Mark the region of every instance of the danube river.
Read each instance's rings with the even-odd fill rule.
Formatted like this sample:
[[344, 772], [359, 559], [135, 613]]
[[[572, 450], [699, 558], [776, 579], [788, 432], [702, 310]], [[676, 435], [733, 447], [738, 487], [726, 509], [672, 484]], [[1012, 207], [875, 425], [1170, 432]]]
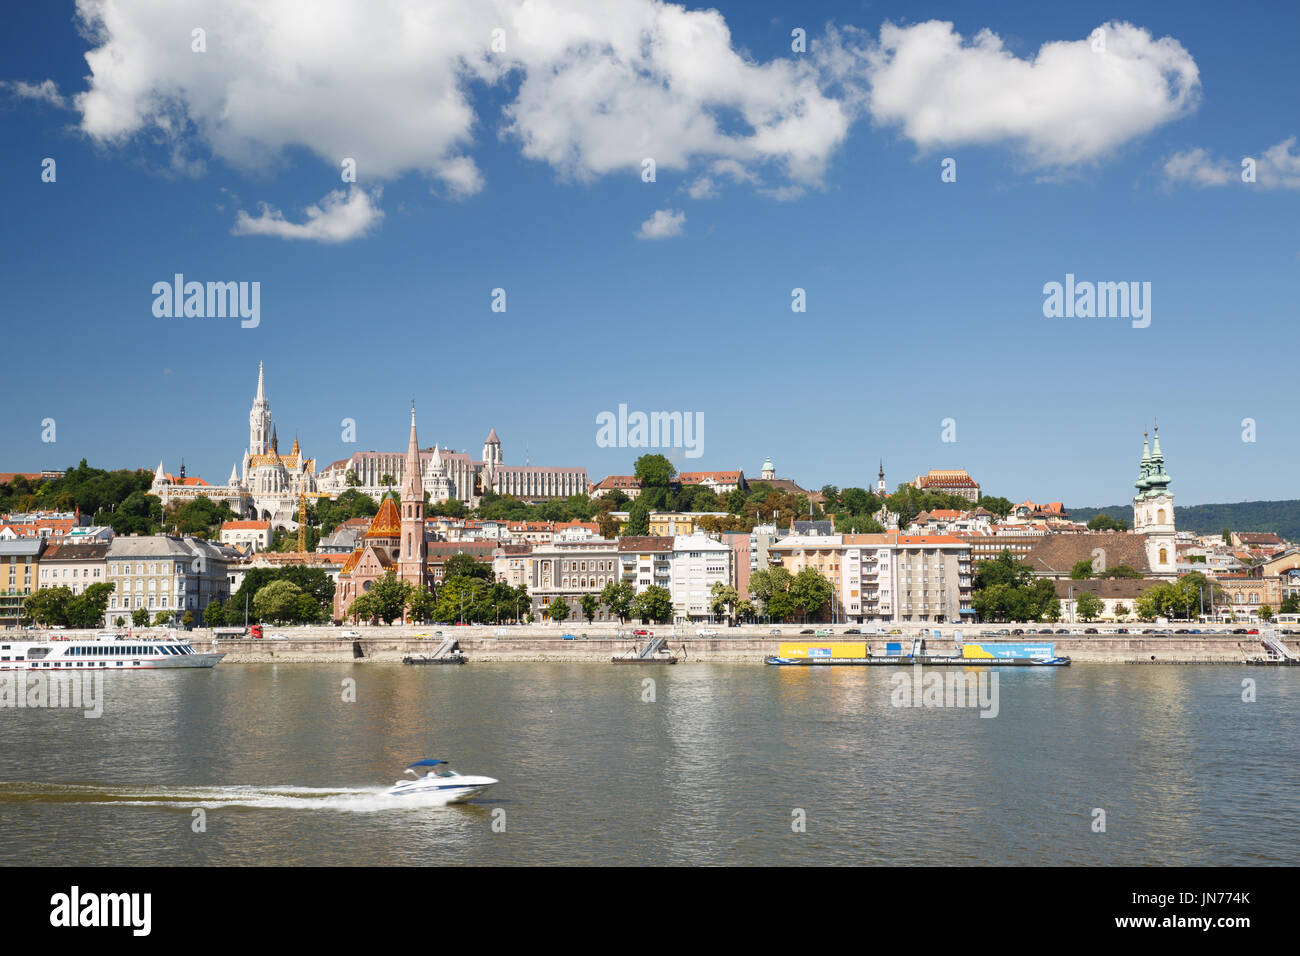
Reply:
[[[781, 668], [735, 664], [624, 666], [552, 663], [420, 667], [369, 663], [222, 665], [213, 670], [107, 674], [101, 718], [70, 709], [0, 708], [0, 864], [384, 865], [393, 864], [1069, 864], [1294, 864], [1300, 861], [1300, 766], [1294, 739], [1300, 720], [1300, 670], [1220, 666], [1075, 665], [1065, 669], [999, 669], [993, 718], [977, 707], [906, 707], [885, 668]], [[497, 777], [500, 784], [467, 806], [412, 806], [383, 794], [408, 762], [425, 757], [447, 758], [459, 772]], [[1255, 680], [1254, 701], [1242, 700], [1246, 678]]]

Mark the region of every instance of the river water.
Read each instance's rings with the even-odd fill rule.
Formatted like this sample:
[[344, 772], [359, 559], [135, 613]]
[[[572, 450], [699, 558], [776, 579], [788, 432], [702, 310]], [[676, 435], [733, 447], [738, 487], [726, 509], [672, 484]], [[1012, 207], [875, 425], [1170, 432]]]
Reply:
[[[912, 674], [880, 668], [779, 668], [748, 664], [615, 665], [542, 663], [423, 667], [367, 663], [230, 665], [208, 670], [103, 675], [103, 716], [89, 719], [75, 709], [0, 708], [0, 864], [373, 865], [404, 864], [1156, 864], [1294, 864], [1300, 861], [1300, 768], [1294, 739], [1300, 723], [1300, 670], [1217, 665], [1179, 666], [1078, 664], [1060, 669], [998, 669], [995, 709], [899, 706]], [[497, 777], [500, 784], [467, 805], [410, 804], [383, 794], [409, 762], [424, 757], [447, 758], [459, 772]], [[1253, 679], [1255, 701], [1242, 700], [1247, 679]]]

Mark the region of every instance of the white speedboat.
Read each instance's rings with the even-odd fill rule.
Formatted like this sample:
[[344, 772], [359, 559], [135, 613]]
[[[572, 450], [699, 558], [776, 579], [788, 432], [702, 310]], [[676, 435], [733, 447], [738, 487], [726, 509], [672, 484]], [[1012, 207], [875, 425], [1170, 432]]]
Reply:
[[449, 767], [446, 761], [435, 759], [424, 759], [411, 764], [404, 771], [414, 779], [397, 781], [386, 794], [396, 796], [419, 795], [445, 795], [448, 802], [458, 802], [471, 799], [499, 781], [485, 776], [464, 776]]

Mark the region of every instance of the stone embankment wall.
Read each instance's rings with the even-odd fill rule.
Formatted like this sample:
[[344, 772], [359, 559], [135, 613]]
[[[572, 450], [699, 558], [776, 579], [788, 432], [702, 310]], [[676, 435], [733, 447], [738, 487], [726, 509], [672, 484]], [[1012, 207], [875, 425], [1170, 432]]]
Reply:
[[[455, 636], [470, 661], [609, 661], [612, 655], [632, 650], [639, 640], [629, 635], [621, 638], [598, 630], [563, 632], [549, 628], [455, 628], [366, 627], [353, 629], [362, 637], [343, 639], [339, 628], [268, 628], [266, 634], [281, 634], [286, 640], [219, 639], [218, 645], [228, 663], [259, 662], [400, 661], [404, 656], [430, 654], [442, 641], [437, 635]], [[1263, 655], [1265, 649], [1256, 635], [1089, 635], [1075, 634], [1013, 639], [1030, 643], [1053, 643], [1057, 654], [1082, 662], [1167, 663], [1238, 662]], [[745, 637], [739, 629], [719, 630], [726, 637], [704, 638], [671, 635], [668, 629], [653, 629], [656, 635], [666, 637], [672, 649], [691, 661], [761, 662], [765, 657], [776, 654], [781, 641], [866, 640], [873, 655], [884, 655], [887, 641], [901, 642], [910, 650], [910, 636], [868, 637], [838, 634], [831, 638], [800, 635], [788, 627], [780, 638], [757, 632]], [[950, 635], [939, 639], [927, 638], [926, 652], [939, 654], [954, 649]], [[188, 635], [198, 650], [209, 650], [210, 634], [199, 629]], [[966, 641], [1011, 642], [1012, 637], [980, 638], [967, 630]], [[1286, 643], [1293, 653], [1300, 653], [1300, 642], [1291, 636]], [[574, 633], [575, 640], [563, 640], [561, 633]]]

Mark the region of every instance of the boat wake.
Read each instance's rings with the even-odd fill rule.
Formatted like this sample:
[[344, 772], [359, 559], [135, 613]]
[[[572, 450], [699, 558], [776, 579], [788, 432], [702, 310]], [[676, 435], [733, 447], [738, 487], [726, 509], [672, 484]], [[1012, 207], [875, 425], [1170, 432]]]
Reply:
[[369, 813], [417, 810], [450, 805], [452, 795], [443, 793], [411, 794], [398, 797], [388, 794], [385, 787], [343, 788], [316, 788], [296, 786], [261, 786], [155, 787], [145, 788], [104, 786], [92, 784], [58, 784], [19, 782], [0, 784], [0, 805], [42, 804], [132, 806], [147, 806], [188, 811], [195, 809], [282, 809]]

